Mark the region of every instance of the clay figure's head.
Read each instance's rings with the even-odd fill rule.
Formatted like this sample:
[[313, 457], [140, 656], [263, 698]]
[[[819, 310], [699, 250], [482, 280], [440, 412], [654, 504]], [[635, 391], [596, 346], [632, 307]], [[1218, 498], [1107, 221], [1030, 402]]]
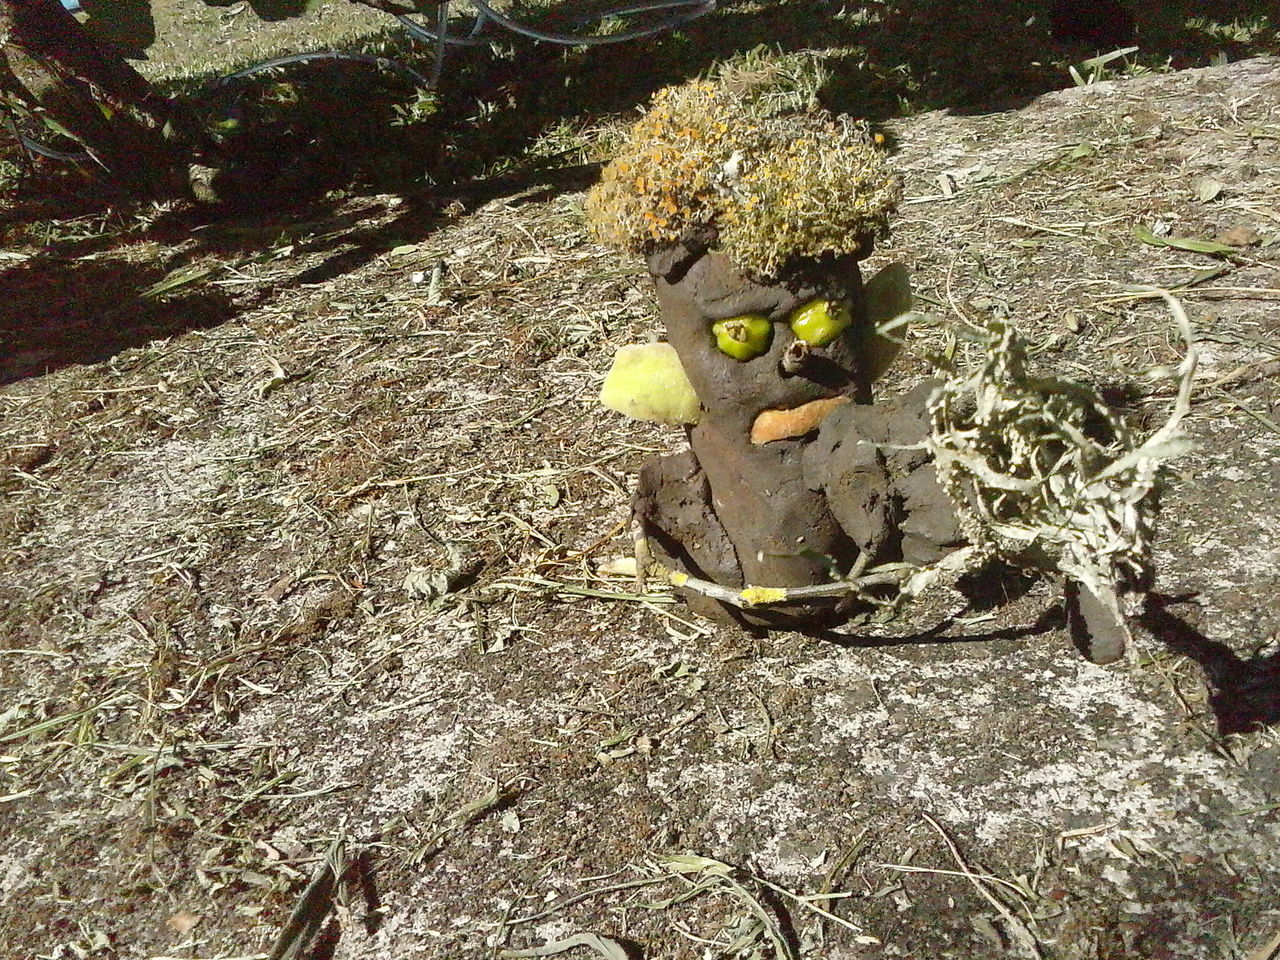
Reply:
[[[865, 125], [827, 112], [814, 103], [782, 110], [769, 87], [722, 74], [718, 81], [700, 81], [660, 90], [587, 199], [587, 215], [597, 239], [647, 257], [671, 343], [700, 411], [689, 414], [690, 403], [664, 404], [648, 416], [634, 393], [653, 393], [639, 372], [629, 380], [630, 394], [608, 382], [604, 402], [621, 412], [667, 422], [710, 418], [762, 445], [815, 430], [820, 418], [842, 401], [868, 402], [871, 374], [864, 360], [871, 324], [858, 265], [885, 231], [902, 190]], [[672, 354], [653, 353], [650, 382], [680, 381]]]
[[[852, 258], [837, 258], [785, 283], [752, 280], [723, 253], [710, 253], [677, 259], [657, 256], [650, 258], [667, 335], [679, 356], [705, 417], [717, 421], [723, 429], [741, 430], [759, 444], [814, 431], [821, 416], [840, 402], [869, 400], [869, 381], [860, 358], [869, 327], [858, 265]], [[790, 419], [777, 414], [800, 411]]]

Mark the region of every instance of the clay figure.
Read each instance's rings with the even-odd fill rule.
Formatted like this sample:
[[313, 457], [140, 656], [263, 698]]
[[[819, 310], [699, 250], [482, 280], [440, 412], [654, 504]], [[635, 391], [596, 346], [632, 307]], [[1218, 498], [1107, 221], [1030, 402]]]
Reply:
[[693, 83], [660, 91], [588, 198], [587, 213], [598, 239], [647, 258], [668, 342], [623, 348], [602, 389], [601, 402], [630, 416], [684, 426], [690, 449], [644, 466], [633, 501], [640, 571], [652, 560], [697, 611], [758, 627], [801, 627], [835, 623], [859, 608], [890, 608], [999, 560], [1056, 577], [1064, 584], [1071, 622], [1082, 623], [1097, 660], [1114, 659], [1126, 645], [1135, 592], [1147, 575], [1155, 488], [1163, 461], [1187, 448], [1178, 427], [1188, 408], [1195, 355], [1184, 313], [1167, 298], [1189, 353], [1178, 371], [1179, 398], [1166, 424], [1143, 442], [1089, 386], [1032, 372], [1017, 332], [994, 317], [984, 327], [952, 320], [947, 328], [974, 346], [967, 365], [935, 358], [938, 378], [897, 397], [872, 401], [873, 386], [897, 356], [905, 321], [943, 323], [912, 312], [908, 278], [900, 265], [889, 265], [864, 283], [860, 265], [886, 231], [901, 188], [866, 128], [816, 107], [778, 109], [773, 98], [722, 82]]

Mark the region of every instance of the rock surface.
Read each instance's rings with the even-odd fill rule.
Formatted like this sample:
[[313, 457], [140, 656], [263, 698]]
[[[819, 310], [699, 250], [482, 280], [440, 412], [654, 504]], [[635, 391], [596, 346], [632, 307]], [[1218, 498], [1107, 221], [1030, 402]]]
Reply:
[[[729, 862], [804, 960], [1043, 957], [1049, 960], [1250, 958], [1280, 931], [1280, 640], [1280, 439], [1277, 435], [1280, 63], [1264, 60], [1062, 91], [1009, 114], [915, 116], [893, 128], [908, 195], [884, 260], [907, 260], [920, 293], [946, 310], [1010, 312], [1044, 366], [1104, 386], [1136, 418], [1161, 417], [1169, 384], [1146, 373], [1179, 360], [1164, 308], [1125, 284], [1177, 287], [1203, 344], [1203, 372], [1188, 426], [1198, 445], [1169, 478], [1156, 545], [1156, 594], [1133, 658], [1102, 669], [1071, 647], [1056, 594], [1011, 576], [982, 583], [988, 597], [942, 629], [901, 621], [838, 634], [752, 636], [590, 575], [590, 560], [628, 552], [629, 489], [642, 464], [685, 440], [599, 409], [594, 395], [614, 347], [656, 329], [649, 277], [585, 243], [572, 196], [477, 205], [426, 232], [420, 212], [379, 200], [350, 246], [301, 238], [291, 256], [271, 247], [204, 298], [150, 306], [143, 335], [125, 318], [73, 328], [76, 338], [117, 337], [79, 366], [11, 358], [4, 370], [0, 711], [7, 739], [0, 748], [0, 956], [216, 957], [266, 954], [336, 836], [364, 851], [320, 948], [337, 960], [482, 958], [590, 932], [623, 940], [651, 959], [696, 960], [753, 932], [760, 916], [727, 885], [697, 890], [661, 856], [696, 855]], [[10, 305], [40, 270], [57, 279], [60, 309], [96, 317], [165, 274], [94, 249], [92, 260], [0, 260], [5, 331], [23, 351], [44, 347]], [[453, 304], [431, 304], [402, 255], [369, 253], [373, 217], [397, 245], [416, 235], [424, 263], [447, 257]], [[914, 339], [879, 390], [890, 399], [928, 376]], [[1135, 226], [1165, 240], [1231, 238], [1238, 252], [1219, 258], [1137, 238]], [[775, 888], [818, 899], [845, 923], [825, 919]], [[402, 586], [413, 573], [440, 590], [417, 600]], [[724, 542], [708, 540], [701, 564], [727, 563]], [[259, 299], [221, 309], [242, 283]], [[187, 325], [160, 324], [162, 306]]]

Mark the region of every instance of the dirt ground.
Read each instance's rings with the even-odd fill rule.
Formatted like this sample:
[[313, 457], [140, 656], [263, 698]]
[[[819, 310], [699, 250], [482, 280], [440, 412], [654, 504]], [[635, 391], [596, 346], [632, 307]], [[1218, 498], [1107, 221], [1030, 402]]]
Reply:
[[[915, 621], [820, 634], [751, 635], [692, 617], [665, 592], [598, 574], [597, 563], [628, 552], [629, 491], [645, 459], [683, 444], [680, 432], [619, 419], [594, 401], [614, 348], [655, 332], [655, 305], [643, 268], [589, 242], [581, 215], [582, 183], [532, 183], [499, 196], [373, 197], [193, 230], [159, 222], [138, 237], [0, 252], [0, 325], [8, 342], [0, 386], [0, 957], [483, 958], [558, 944], [573, 956], [881, 958], [1269, 958], [1280, 920], [1280, 660], [1280, 424], [1280, 61], [1266, 58], [1049, 94], [1016, 111], [976, 116], [926, 112], [889, 128], [908, 193], [891, 238], [869, 266], [905, 261], [927, 311], [1014, 317], [1043, 368], [1103, 386], [1132, 417], [1155, 424], [1169, 405], [1179, 344], [1162, 303], [1128, 284], [1168, 287], [1186, 304], [1203, 354], [1189, 431], [1198, 447], [1177, 462], [1163, 498], [1154, 589], [1136, 651], [1112, 667], [1090, 665], [1067, 640], [1059, 595], [1048, 583], [992, 574], [989, 602], [924, 635]], [[887, 395], [909, 389], [928, 372], [916, 348], [881, 387]], [[1226, 245], [1216, 255], [1187, 249], [1186, 239]]]

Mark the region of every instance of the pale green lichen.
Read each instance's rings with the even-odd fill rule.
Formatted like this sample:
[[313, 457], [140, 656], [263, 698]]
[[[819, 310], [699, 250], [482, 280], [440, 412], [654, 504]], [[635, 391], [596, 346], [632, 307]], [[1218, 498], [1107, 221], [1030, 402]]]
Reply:
[[679, 242], [705, 242], [729, 255], [748, 274], [774, 278], [801, 262], [836, 255], [867, 256], [877, 238], [887, 231], [888, 218], [901, 198], [901, 187], [864, 125], [815, 107], [783, 112], [766, 96], [767, 86], [754, 90], [735, 77], [733, 82], [700, 81], [659, 91], [587, 199], [587, 213], [598, 240], [642, 255]]

